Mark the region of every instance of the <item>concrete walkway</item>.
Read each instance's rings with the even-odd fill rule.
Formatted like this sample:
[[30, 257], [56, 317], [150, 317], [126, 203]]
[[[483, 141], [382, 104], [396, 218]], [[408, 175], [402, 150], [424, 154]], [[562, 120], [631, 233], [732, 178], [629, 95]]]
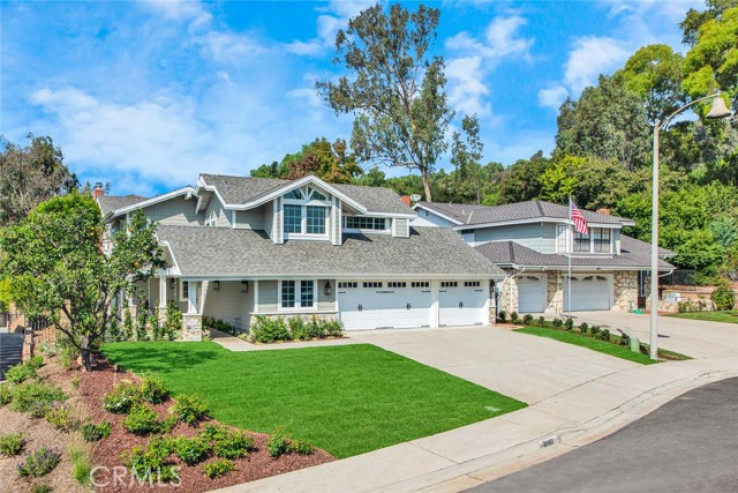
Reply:
[[211, 337], [212, 342], [216, 343], [221, 346], [229, 350], [237, 352], [250, 351], [293, 349], [312, 347], [345, 345], [358, 343], [359, 342], [348, 337], [337, 339], [325, 339], [313, 341], [291, 342], [267, 344], [254, 344], [224, 332], [219, 331], [215, 329], [210, 329]]
[[[223, 489], [228, 492], [275, 491], [457, 491], [486, 482], [592, 442], [619, 429], [679, 395], [705, 383], [738, 375], [738, 353], [716, 349], [713, 355], [708, 354], [710, 343], [704, 343], [705, 356], [698, 359], [644, 366], [555, 341], [498, 329], [466, 328], [352, 333], [353, 339], [378, 345], [530, 403], [525, 409], [496, 418], [332, 463]], [[541, 447], [546, 438], [552, 442], [551, 446]]]

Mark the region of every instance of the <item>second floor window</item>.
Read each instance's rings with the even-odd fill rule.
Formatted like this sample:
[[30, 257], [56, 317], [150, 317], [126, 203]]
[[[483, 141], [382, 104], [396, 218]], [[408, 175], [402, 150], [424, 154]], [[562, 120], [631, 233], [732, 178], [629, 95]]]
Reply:
[[590, 252], [590, 236], [582, 234], [576, 231], [574, 233], [573, 252]]
[[353, 216], [344, 216], [344, 228], [349, 229], [385, 230], [387, 229], [387, 219], [375, 217]]
[[284, 205], [284, 233], [302, 233], [302, 206], [292, 205]]
[[610, 229], [598, 228], [593, 230], [594, 250], [595, 253], [611, 253], [611, 234]]

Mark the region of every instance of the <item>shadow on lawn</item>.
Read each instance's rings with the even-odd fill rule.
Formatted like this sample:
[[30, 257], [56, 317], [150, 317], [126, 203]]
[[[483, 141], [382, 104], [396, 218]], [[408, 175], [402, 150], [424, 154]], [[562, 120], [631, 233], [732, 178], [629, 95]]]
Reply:
[[116, 343], [103, 346], [102, 352], [110, 362], [122, 369], [135, 372], [143, 370], [164, 374], [175, 373], [219, 358], [219, 352], [213, 348], [202, 348], [202, 350], [192, 351], [192, 347], [186, 348], [181, 345], [190, 343], [172, 342], [174, 343]]

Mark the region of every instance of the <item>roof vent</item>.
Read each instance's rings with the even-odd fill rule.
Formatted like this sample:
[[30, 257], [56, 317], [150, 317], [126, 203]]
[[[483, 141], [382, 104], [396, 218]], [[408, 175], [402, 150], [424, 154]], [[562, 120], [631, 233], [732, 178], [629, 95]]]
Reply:
[[610, 209], [606, 208], [601, 208], [596, 210], [596, 213], [609, 216], [611, 213]]

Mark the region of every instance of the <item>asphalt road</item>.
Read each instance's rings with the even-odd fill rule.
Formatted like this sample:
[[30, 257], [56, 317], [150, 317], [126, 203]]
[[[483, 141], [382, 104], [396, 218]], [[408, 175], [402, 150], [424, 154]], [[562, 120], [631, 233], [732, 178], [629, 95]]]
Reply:
[[476, 493], [501, 492], [591, 493], [626, 492], [738, 492], [738, 377], [709, 384], [691, 391], [608, 437], [538, 465], [469, 490]]

